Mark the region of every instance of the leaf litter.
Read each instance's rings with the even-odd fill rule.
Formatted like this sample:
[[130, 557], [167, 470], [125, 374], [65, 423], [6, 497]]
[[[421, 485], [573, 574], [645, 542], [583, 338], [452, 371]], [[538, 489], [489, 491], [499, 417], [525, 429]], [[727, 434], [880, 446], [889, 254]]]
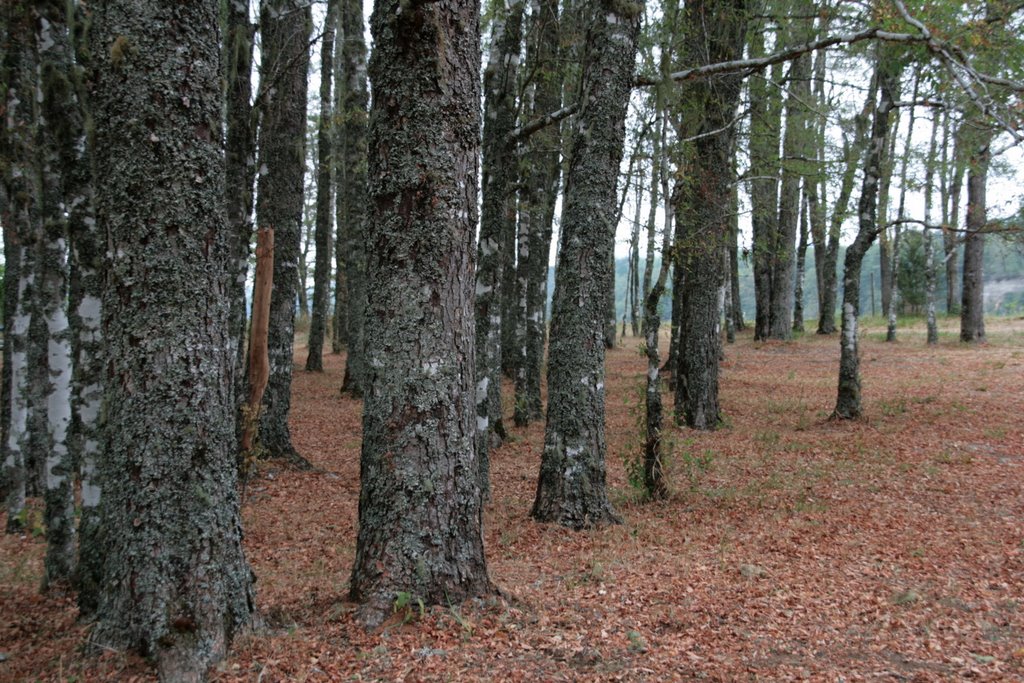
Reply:
[[[631, 337], [607, 355], [608, 484], [625, 524], [578, 533], [529, 520], [543, 440], [543, 422], [512, 430], [510, 439], [492, 455], [493, 494], [484, 517], [490, 575], [503, 592], [498, 598], [430, 608], [406, 603], [379, 631], [367, 632], [355, 622], [346, 591], [355, 550], [361, 403], [339, 394], [344, 356], [326, 356], [322, 375], [295, 371], [292, 430], [297, 447], [318, 469], [302, 473], [264, 462], [247, 486], [243, 511], [246, 551], [255, 573], [260, 627], [237, 638], [231, 656], [210, 673], [214, 682], [494, 680], [896, 681], [1024, 680], [1024, 321], [990, 321], [988, 345], [963, 347], [946, 334], [938, 347], [925, 347], [921, 325], [902, 329], [900, 343], [886, 344], [866, 328], [862, 362], [865, 418], [850, 422], [830, 421], [838, 359], [837, 338], [809, 335], [787, 343], [754, 343], [748, 330], [725, 350], [720, 394], [726, 422], [713, 434], [670, 428], [672, 498], [645, 504], [629, 486], [624, 462], [641, 448], [639, 402], [646, 365]], [[152, 681], [156, 675], [139, 657], [117, 652], [88, 656], [83, 646], [90, 625], [79, 623], [73, 595], [38, 595], [45, 540], [30, 534], [0, 536], [0, 681]]]

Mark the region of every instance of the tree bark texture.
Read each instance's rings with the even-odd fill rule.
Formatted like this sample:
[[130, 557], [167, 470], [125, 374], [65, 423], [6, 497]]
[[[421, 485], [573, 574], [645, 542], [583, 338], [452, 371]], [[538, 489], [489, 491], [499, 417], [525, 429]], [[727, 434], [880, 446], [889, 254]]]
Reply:
[[343, 338], [347, 347], [346, 365], [341, 390], [357, 396], [362, 394], [366, 373], [366, 350], [364, 336], [364, 315], [367, 297], [366, 264], [367, 241], [365, 224], [367, 211], [367, 108], [369, 102], [366, 75], [366, 48], [361, 0], [341, 0], [340, 30], [337, 37], [340, 43], [336, 74], [337, 108], [340, 118], [336, 176], [337, 188], [336, 206], [337, 214], [335, 320], [334, 350], [338, 353]]
[[928, 226], [932, 224], [933, 216], [933, 202], [938, 142], [939, 118], [938, 112], [932, 112], [932, 125], [928, 152], [925, 161], [926, 174], [923, 191], [924, 195], [924, 219], [926, 226], [923, 231], [926, 275], [925, 276], [927, 340], [928, 345], [934, 345], [938, 343], [938, 334], [935, 299], [937, 284], [937, 279], [933, 230]]
[[[770, 339], [787, 340], [792, 338], [797, 238], [801, 212], [800, 185], [811, 147], [808, 143], [807, 110], [810, 97], [811, 54], [806, 52], [791, 63], [788, 81], [788, 94], [785, 105], [786, 126], [783, 143], [783, 158], [780, 187], [777, 231], [772, 254], [772, 277], [769, 334]], [[807, 37], [807, 30], [801, 32], [793, 31], [793, 38]]]
[[256, 213], [259, 227], [273, 228], [275, 236], [274, 286], [271, 304], [271, 319], [268, 345], [271, 370], [259, 432], [263, 448], [269, 457], [283, 459], [303, 469], [310, 465], [294, 448], [288, 423], [292, 379], [297, 280], [301, 246], [304, 193], [307, 76], [309, 60], [308, 40], [311, 28], [310, 6], [302, 0], [263, 0], [261, 11], [262, 51], [262, 78], [272, 80], [269, 89], [261, 85], [265, 98], [259, 139], [260, 157]]
[[250, 621], [253, 608], [252, 575], [242, 552], [236, 461], [233, 379], [234, 356], [229, 326], [230, 230], [225, 211], [225, 163], [222, 140], [222, 83], [217, 8], [214, 3], [109, 0], [94, 8], [94, 54], [99, 55], [94, 73], [95, 157], [98, 223], [104, 226], [111, 259], [103, 293], [103, 328], [106, 347], [105, 430], [101, 467], [105, 570], [94, 643], [118, 649], [129, 648], [154, 657], [162, 681], [201, 681], [208, 667], [224, 656], [233, 635]]
[[[878, 96], [877, 92], [878, 88], [877, 78], [872, 78], [865, 104], [855, 122], [855, 132], [852, 141], [844, 136], [843, 145], [843, 153], [845, 168], [841, 179], [839, 192], [829, 222], [828, 232], [826, 236], [825, 257], [821, 270], [823, 291], [819, 311], [818, 334], [831, 334], [835, 332], [835, 313], [837, 293], [837, 267], [842, 225], [847, 216], [849, 204], [855, 184], [857, 170], [870, 143], [870, 130], [871, 116]], [[820, 211], [824, 212], [824, 196], [817, 200], [823, 203]]]
[[351, 581], [351, 597], [360, 603], [359, 617], [373, 625], [391, 613], [397, 596], [405, 594], [415, 603], [450, 605], [491, 592], [483, 550], [482, 505], [476, 438], [474, 323], [474, 236], [476, 226], [480, 76], [478, 3], [472, 0], [438, 0], [429, 3], [377, 0], [371, 21], [375, 47], [369, 66], [375, 92], [369, 128], [368, 308], [365, 316], [368, 370], [365, 397], [357, 553]]
[[514, 328], [514, 319], [505, 316], [508, 281], [505, 270], [514, 274], [514, 243], [509, 254], [508, 233], [515, 235], [516, 214], [515, 187], [517, 172], [515, 145], [508, 137], [516, 124], [516, 90], [524, 4], [521, 0], [498, 4], [493, 22], [491, 47], [483, 77], [484, 102], [481, 223], [477, 257], [475, 318], [477, 427], [477, 448], [481, 469], [481, 485], [487, 493], [490, 447], [499, 445], [506, 435], [502, 415], [501, 386], [505, 336], [502, 327]]
[[961, 324], [960, 341], [972, 343], [985, 341], [983, 264], [985, 236], [985, 229], [987, 221], [986, 188], [990, 155], [991, 133], [981, 133], [982, 140], [977, 142], [968, 164], [966, 234], [964, 240], [964, 249], [962, 275]]
[[65, 120], [74, 142], [65, 150], [65, 191], [70, 239], [69, 321], [72, 332], [72, 417], [69, 444], [72, 462], [77, 464], [81, 494], [81, 512], [78, 525], [78, 553], [75, 577], [78, 591], [78, 603], [81, 615], [88, 619], [98, 606], [102, 577], [104, 553], [100, 514], [101, 489], [98, 468], [102, 435], [100, 422], [104, 379], [104, 348], [101, 325], [103, 275], [105, 267], [105, 244], [95, 218], [91, 158], [92, 140], [88, 138], [92, 129], [86, 90], [86, 78], [90, 54], [85, 33], [88, 24], [87, 9], [79, 5], [70, 16], [74, 63], [67, 71], [76, 99], [76, 106]]
[[[778, 86], [769, 82], [769, 73], [751, 75], [749, 89], [751, 115], [749, 151], [750, 155], [750, 196], [752, 209], [753, 265], [755, 292], [755, 340], [769, 339], [771, 329], [771, 307], [773, 299], [773, 263], [778, 229], [779, 151], [782, 107]], [[764, 27], [758, 26], [751, 31], [750, 50], [751, 58], [765, 55]]]
[[[240, 406], [247, 392], [245, 381], [246, 346], [245, 341], [248, 316], [246, 296], [246, 285], [253, 228], [253, 190], [256, 173], [256, 134], [258, 109], [254, 111], [252, 103], [252, 74], [255, 27], [250, 20], [250, 0], [226, 0], [226, 33], [225, 40], [227, 79], [226, 100], [226, 193], [227, 215], [231, 230], [232, 278], [230, 294], [231, 306], [231, 338], [235, 355], [235, 393]], [[242, 427], [240, 410], [238, 416], [240, 431]]]
[[[560, 156], [561, 138], [559, 127], [552, 125], [537, 131], [526, 142], [522, 157], [527, 170], [523, 173], [520, 196], [520, 221], [521, 241], [526, 243], [526, 251], [520, 250], [518, 264], [520, 288], [525, 287], [525, 296], [520, 295], [524, 309], [520, 314], [521, 321], [517, 330], [520, 338], [522, 366], [516, 369], [514, 423], [520, 427], [543, 416], [541, 382], [546, 341], [546, 298], [549, 256], [551, 249], [554, 215], [561, 174]], [[562, 101], [563, 69], [559, 62], [559, 20], [557, 0], [538, 0], [531, 18], [530, 39], [527, 46], [527, 70], [535, 75], [525, 100], [531, 104], [530, 115], [534, 117], [559, 109]]]
[[891, 64], [884, 48], [879, 48], [876, 76], [880, 98], [874, 112], [869, 148], [867, 154], [858, 209], [858, 231], [855, 240], [847, 249], [844, 264], [844, 285], [837, 399], [833, 417], [841, 419], [852, 419], [860, 416], [862, 409], [859, 367], [858, 324], [861, 268], [864, 256], [878, 234], [880, 226], [876, 216], [883, 162], [887, 150], [890, 125], [890, 114], [893, 109], [893, 84], [898, 75], [898, 69]]
[[32, 410], [29, 393], [29, 330], [32, 319], [32, 302], [37, 284], [35, 263], [41, 222], [41, 189], [36, 165], [39, 154], [37, 143], [36, 83], [38, 68], [35, 46], [36, 22], [33, 9], [29, 4], [13, 3], [5, 7], [4, 16], [8, 41], [2, 63], [7, 87], [3, 135], [4, 184], [7, 201], [2, 208], [6, 246], [14, 247], [5, 256], [5, 262], [10, 264], [11, 276], [5, 276], [5, 286], [12, 296], [5, 307], [4, 343], [5, 355], [9, 352], [8, 385], [4, 387], [9, 420], [4, 452], [3, 469], [7, 514], [6, 532], [20, 532], [31, 475], [28, 458], [29, 444], [29, 428]]
[[46, 417], [44, 474], [45, 524], [47, 532], [47, 550], [44, 562], [43, 587], [66, 586], [73, 582], [76, 562], [76, 529], [74, 509], [75, 469], [69, 444], [72, 410], [72, 334], [66, 305], [69, 287], [68, 251], [67, 178], [81, 121], [72, 81], [73, 53], [65, 3], [54, 0], [35, 4], [37, 13], [36, 46], [39, 64], [36, 100], [39, 104], [39, 158], [42, 219], [38, 263], [38, 311], [46, 329], [45, 352], [46, 383], [43, 387]]
[[616, 184], [624, 147], [626, 109], [632, 80], [643, 3], [603, 0], [588, 7], [589, 27], [582, 76], [583, 105], [578, 118], [571, 164], [568, 172], [561, 225], [561, 246], [553, 305], [548, 370], [548, 403], [544, 448], [532, 516], [542, 522], [555, 522], [577, 529], [619, 521], [608, 500], [606, 489], [604, 414], [605, 402], [604, 331], [607, 315], [606, 291], [611, 284], [608, 263], [613, 252], [617, 213]]
[[306, 366], [306, 371], [323, 372], [323, 346], [326, 333], [331, 274], [331, 249], [334, 219], [333, 193], [334, 183], [333, 149], [334, 129], [332, 100], [333, 64], [337, 18], [337, 0], [328, 0], [321, 46], [320, 116], [318, 124], [318, 159], [316, 175], [316, 208], [314, 284]]
[[[725, 255], [732, 229], [733, 129], [728, 124], [734, 117], [743, 80], [736, 75], [721, 78], [690, 85], [687, 93], [695, 127], [686, 132], [701, 136], [694, 142], [676, 208], [677, 249], [682, 255], [676, 264], [685, 270], [684, 280], [685, 294], [681, 297], [680, 342], [675, 389], [675, 408], [677, 420], [695, 429], [714, 430], [720, 420], [718, 374], [721, 349], [720, 328], [720, 289], [725, 281]], [[742, 54], [746, 23], [746, 0], [703, 0], [686, 4], [687, 52], [692, 63], [705, 64], [736, 59]]]

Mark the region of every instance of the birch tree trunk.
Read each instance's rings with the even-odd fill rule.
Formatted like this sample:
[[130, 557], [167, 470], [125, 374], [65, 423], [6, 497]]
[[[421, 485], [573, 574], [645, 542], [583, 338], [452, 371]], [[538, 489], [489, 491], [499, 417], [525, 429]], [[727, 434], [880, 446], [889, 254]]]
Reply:
[[477, 447], [482, 488], [488, 492], [489, 450], [501, 444], [506, 436], [502, 415], [501, 385], [503, 361], [504, 326], [512, 327], [515, 322], [505, 317], [506, 288], [509, 284], [505, 275], [506, 267], [514, 273], [514, 243], [511, 257], [508, 252], [507, 234], [515, 234], [516, 211], [515, 188], [517, 164], [514, 143], [508, 138], [516, 123], [516, 91], [522, 20], [524, 5], [522, 0], [512, 0], [498, 5], [493, 21], [491, 47], [483, 77], [484, 101], [481, 222], [477, 258], [475, 319], [476, 366], [477, 386]]
[[632, 80], [643, 3], [618, 0], [602, 0], [585, 9], [590, 22], [583, 66], [581, 107], [566, 186], [561, 225], [562, 245], [553, 304], [548, 379], [549, 397], [544, 444], [536, 497], [531, 514], [537, 521], [558, 523], [578, 529], [619, 521], [608, 500], [606, 490], [604, 415], [604, 327], [607, 315], [608, 262], [614, 248], [618, 169], [624, 150], [626, 109]]
[[[521, 295], [521, 324], [517, 327], [523, 365], [516, 371], [514, 423], [523, 426], [543, 416], [541, 380], [546, 338], [546, 298], [549, 256], [551, 249], [554, 215], [560, 181], [560, 154], [561, 138], [559, 127], [552, 125], [535, 132], [526, 142], [523, 158], [526, 169], [523, 174], [520, 197], [520, 243], [526, 242], [526, 251], [520, 250], [518, 264], [520, 288], [525, 286], [525, 296]], [[557, 0], [538, 0], [533, 8], [527, 48], [527, 71], [536, 74], [524, 102], [532, 105], [528, 112], [532, 118], [554, 111], [561, 106], [564, 68], [558, 63], [560, 29]]]
[[77, 103], [66, 122], [75, 142], [66, 151], [65, 180], [70, 238], [71, 275], [68, 307], [72, 338], [73, 375], [72, 380], [72, 414], [70, 446], [72, 463], [77, 463], [81, 489], [81, 514], [78, 525], [78, 552], [76, 576], [80, 614], [89, 619], [98, 605], [102, 576], [104, 553], [99, 505], [102, 491], [98, 469], [102, 436], [100, 419], [103, 393], [105, 360], [102, 330], [102, 280], [105, 269], [105, 245], [95, 218], [91, 152], [93, 145], [89, 132], [92, 128], [86, 88], [89, 63], [88, 36], [84, 35], [88, 20], [79, 4], [72, 15], [75, 58], [69, 72]]
[[5, 159], [4, 182], [7, 201], [4, 206], [5, 246], [14, 247], [5, 253], [5, 262], [10, 264], [11, 277], [5, 276], [5, 286], [13, 295], [5, 307], [4, 341], [5, 355], [9, 351], [9, 385], [4, 388], [9, 414], [3, 464], [7, 514], [6, 532], [15, 533], [23, 528], [25, 506], [31, 474], [27, 455], [29, 448], [29, 428], [32, 406], [29, 399], [29, 332], [32, 316], [32, 301], [36, 286], [35, 265], [41, 218], [37, 139], [36, 81], [38, 68], [35, 49], [36, 31], [34, 11], [28, 4], [13, 4], [4, 13], [8, 42], [2, 63], [6, 86], [3, 149]]
[[894, 85], [899, 70], [892, 65], [884, 47], [879, 47], [876, 68], [876, 80], [878, 84], [879, 100], [874, 112], [870, 144], [867, 155], [858, 209], [858, 231], [854, 242], [847, 248], [844, 265], [843, 307], [837, 401], [832, 417], [840, 419], [852, 419], [860, 416], [862, 410], [859, 365], [858, 328], [860, 281], [861, 268], [864, 256], [878, 234], [880, 227], [877, 217], [879, 190], [883, 162], [887, 150], [890, 125], [890, 114], [894, 108], [893, 95]]
[[473, 0], [443, 0], [414, 4], [398, 0], [377, 0], [371, 21], [375, 47], [369, 66], [375, 93], [369, 127], [369, 194], [368, 307], [365, 315], [368, 370], [363, 421], [359, 523], [355, 563], [350, 584], [352, 599], [360, 603], [358, 615], [367, 624], [378, 624], [392, 612], [396, 596], [405, 592], [416, 603], [450, 605], [494, 591], [487, 574], [482, 535], [483, 502], [476, 445], [474, 317], [474, 240], [477, 215], [480, 73], [478, 3]]
[[153, 0], [107, 0], [94, 9], [94, 52], [111, 56], [96, 63], [92, 102], [95, 108], [95, 170], [105, 181], [97, 186], [97, 220], [104, 227], [112, 259], [103, 290], [103, 325], [107, 349], [104, 444], [102, 449], [104, 576], [93, 643], [117, 649], [131, 649], [154, 658], [162, 681], [202, 681], [209, 666], [223, 657], [234, 635], [250, 622], [253, 609], [252, 575], [242, 551], [237, 477], [233, 382], [234, 354], [229, 326], [230, 232], [224, 199], [225, 171], [221, 125], [223, 80], [216, 4], [189, 0], [171, 5]]
[[38, 266], [39, 278], [39, 312], [46, 327], [46, 382], [44, 387], [46, 419], [44, 476], [45, 522], [47, 533], [47, 550], [44, 562], [43, 589], [68, 585], [73, 581], [76, 563], [76, 530], [74, 508], [75, 469], [69, 444], [69, 430], [71, 425], [72, 355], [72, 338], [67, 309], [69, 278], [68, 261], [67, 176], [75, 142], [75, 123], [80, 121], [71, 80], [73, 56], [65, 3], [55, 1], [37, 4], [38, 18], [36, 41], [40, 72], [36, 95], [40, 108], [39, 126], [42, 226]]
[[294, 449], [288, 423], [292, 377], [297, 285], [303, 224], [306, 117], [306, 89], [309, 58], [308, 40], [311, 28], [310, 6], [303, 0], [263, 0], [260, 23], [262, 35], [262, 78], [271, 80], [270, 88], [260, 85], [265, 97], [259, 141], [259, 174], [256, 212], [259, 226], [273, 228], [275, 236], [274, 287], [271, 305], [271, 318], [268, 344], [271, 372], [264, 398], [266, 406], [259, 431], [262, 445], [269, 457], [283, 459], [300, 468], [309, 468], [309, 463]]

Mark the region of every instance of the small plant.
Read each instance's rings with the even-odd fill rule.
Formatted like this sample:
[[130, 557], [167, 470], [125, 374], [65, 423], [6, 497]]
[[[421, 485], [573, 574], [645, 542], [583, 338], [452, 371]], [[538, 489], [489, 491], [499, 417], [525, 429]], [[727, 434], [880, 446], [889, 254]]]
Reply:
[[406, 591], [399, 591], [396, 596], [393, 606], [393, 613], [398, 613], [403, 612], [402, 619], [403, 625], [412, 621], [417, 617], [417, 612], [416, 608], [418, 607], [418, 616], [421, 620], [425, 618], [425, 604], [422, 598]]
[[884, 400], [879, 402], [879, 407], [883, 415], [890, 417], [893, 417], [905, 413], [907, 410], [906, 401], [902, 398], [897, 400], [889, 401]]

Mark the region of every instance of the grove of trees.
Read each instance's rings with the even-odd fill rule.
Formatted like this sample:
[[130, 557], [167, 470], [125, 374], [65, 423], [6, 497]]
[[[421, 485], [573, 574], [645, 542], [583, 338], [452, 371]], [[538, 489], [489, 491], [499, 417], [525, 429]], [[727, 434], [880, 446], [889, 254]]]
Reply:
[[[488, 574], [483, 539], [491, 451], [517, 427], [546, 421], [531, 517], [579, 530], [620, 522], [606, 491], [605, 352], [616, 336], [615, 250], [619, 223], [629, 223], [626, 313], [647, 357], [642, 481], [649, 498], [670, 494], [662, 465], [663, 378], [670, 379], [675, 424], [712, 431], [722, 423], [718, 372], [730, 338], [748, 327], [740, 301], [740, 262], [754, 271], [753, 338], [783, 342], [808, 329], [839, 335], [835, 420], [862, 416], [858, 328], [864, 258], [878, 252], [882, 312], [896, 341], [899, 310], [909, 302], [928, 315], [928, 343], [937, 342], [936, 313], [959, 314], [964, 343], [984, 342], [984, 252], [987, 233], [1013, 234], [1020, 222], [988, 206], [991, 171], [1024, 140], [1024, 4], [1004, 0], [966, 2], [743, 0], [375, 0], [369, 52], [360, 0], [247, 0], [5, 2], [0, 16], [2, 104], [0, 216], [4, 231], [2, 482], [8, 532], [23, 527], [27, 497], [44, 498], [47, 549], [44, 591], [75, 589], [83, 617], [97, 621], [91, 645], [131, 649], [152, 657], [163, 681], [201, 680], [255, 615], [254, 578], [244, 555], [239, 496], [253, 457], [311, 467], [291, 441], [289, 414], [299, 302], [306, 297], [304, 238], [315, 256], [306, 372], [322, 372], [325, 351], [347, 352], [342, 391], [363, 399], [358, 537], [349, 590], [364, 624], [379, 625], [399, 597], [441, 606], [498, 593]], [[256, 230], [274, 235], [267, 338], [247, 328]], [[260, 406], [245, 407], [255, 366], [250, 350], [266, 349], [267, 382]], [[813, 265], [818, 322], [804, 321], [805, 272]], [[668, 358], [657, 350], [663, 304], [672, 329]], [[307, 203], [307, 157], [316, 159], [310, 181], [316, 201]], [[514, 383], [511, 411], [503, 401], [504, 379]], [[239, 438], [253, 429], [257, 439], [243, 453]]]

